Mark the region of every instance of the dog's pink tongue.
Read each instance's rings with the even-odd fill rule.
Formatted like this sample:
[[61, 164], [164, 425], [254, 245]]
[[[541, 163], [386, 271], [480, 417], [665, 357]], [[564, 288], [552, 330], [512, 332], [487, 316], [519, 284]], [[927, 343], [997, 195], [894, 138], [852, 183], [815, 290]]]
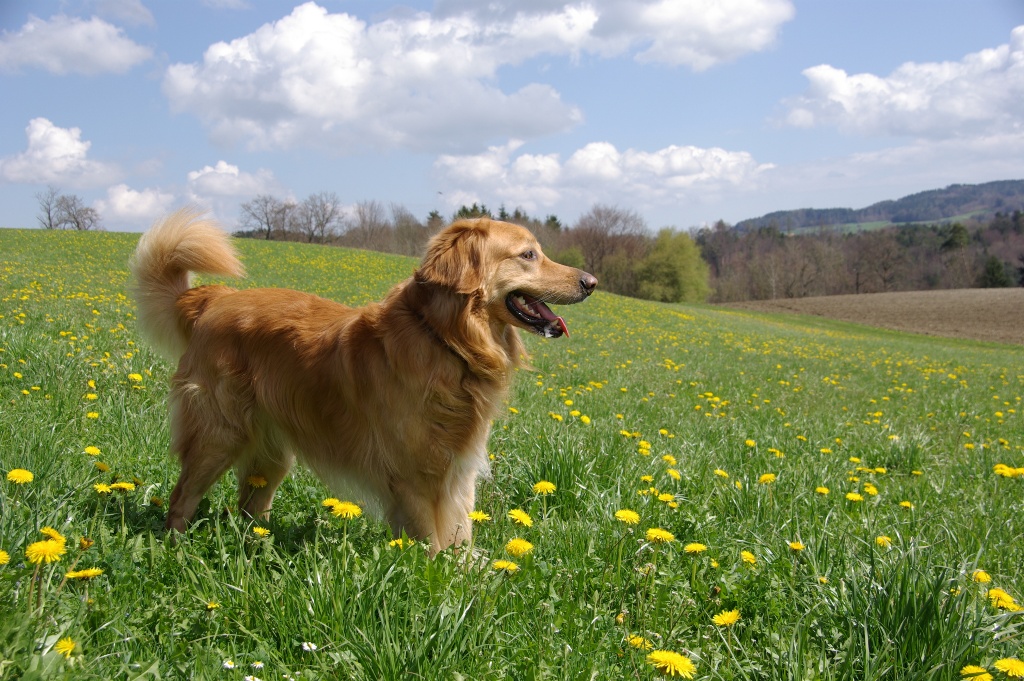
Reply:
[[532, 307], [542, 318], [549, 322], [552, 322], [558, 325], [564, 335], [568, 338], [569, 336], [569, 331], [562, 317], [555, 315], [543, 302], [535, 301]]

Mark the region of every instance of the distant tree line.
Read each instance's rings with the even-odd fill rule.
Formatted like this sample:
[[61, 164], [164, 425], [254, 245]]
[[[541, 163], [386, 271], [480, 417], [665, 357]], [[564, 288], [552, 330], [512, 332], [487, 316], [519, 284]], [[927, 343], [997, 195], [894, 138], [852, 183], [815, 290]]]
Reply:
[[93, 208], [85, 205], [84, 201], [77, 195], [61, 193], [59, 189], [53, 186], [48, 186], [46, 190], [35, 195], [39, 205], [40, 211], [37, 218], [41, 228], [86, 231], [103, 229], [100, 220], [98, 212]]
[[570, 226], [563, 225], [557, 216], [549, 215], [542, 219], [528, 215], [520, 207], [508, 212], [503, 205], [495, 214], [485, 205], [462, 206], [448, 218], [433, 210], [423, 222], [401, 204], [385, 205], [376, 201], [359, 202], [346, 213], [335, 193], [322, 191], [299, 202], [287, 201], [268, 195], [261, 195], [241, 205], [238, 237], [301, 241], [420, 256], [430, 237], [451, 221], [467, 218], [487, 217], [523, 225], [535, 234], [547, 254], [558, 262], [584, 269], [598, 277], [602, 289], [631, 296], [669, 302], [704, 301], [710, 292], [707, 265], [702, 261], [698, 247], [687, 233], [666, 228], [654, 236], [636, 212], [597, 204]]
[[788, 235], [772, 225], [741, 232], [722, 222], [695, 232], [695, 238], [710, 269], [711, 302], [719, 302], [909, 290], [924, 290], [975, 287], [1003, 287], [1024, 285], [1024, 213], [1018, 210], [1009, 214], [997, 213], [990, 220], [939, 224], [908, 224], [852, 233], [828, 228]]
[[[547, 254], [558, 262], [584, 269], [598, 277], [602, 290], [665, 302], [719, 302], [894, 291], [979, 287], [1024, 286], [1024, 212], [996, 213], [991, 219], [941, 224], [910, 224], [853, 232], [832, 228], [786, 232], [773, 224], [742, 230], [722, 222], [687, 233], [670, 227], [652, 234], [642, 217], [632, 210], [597, 204], [568, 226], [556, 216], [535, 217], [518, 208], [509, 213], [503, 205], [495, 214], [485, 205], [462, 206], [447, 218], [434, 210], [422, 221], [401, 204], [364, 201], [346, 209], [334, 192], [319, 192], [299, 202], [261, 194], [241, 204], [237, 237], [297, 241], [381, 251], [420, 257], [430, 237], [451, 221], [465, 218], [488, 217], [520, 224], [534, 232]], [[37, 220], [43, 229], [102, 230], [98, 212], [75, 195], [63, 194], [53, 186], [36, 195], [40, 209]]]

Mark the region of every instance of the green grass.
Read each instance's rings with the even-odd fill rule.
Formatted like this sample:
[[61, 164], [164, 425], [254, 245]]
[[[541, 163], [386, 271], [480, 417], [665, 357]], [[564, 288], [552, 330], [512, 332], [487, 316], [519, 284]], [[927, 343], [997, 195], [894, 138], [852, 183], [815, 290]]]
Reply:
[[[573, 336], [555, 340], [528, 338], [534, 370], [520, 372], [491, 440], [492, 475], [478, 485], [478, 506], [493, 519], [477, 524], [472, 553], [447, 551], [431, 562], [421, 547], [395, 548], [385, 524], [365, 516], [343, 522], [321, 506], [331, 492], [300, 468], [281, 485], [271, 520], [254, 524], [233, 512], [235, 482], [230, 474], [212, 490], [187, 538], [171, 544], [159, 528], [178, 467], [169, 455], [165, 401], [171, 368], [137, 338], [125, 267], [137, 236], [0, 230], [0, 547], [10, 558], [0, 569], [0, 678], [184, 678], [523, 679], [658, 678], [658, 673], [626, 638], [640, 635], [656, 648], [689, 656], [702, 679], [957, 679], [967, 663], [992, 668], [997, 659], [1022, 658], [1021, 613], [991, 605], [986, 589], [997, 586], [1024, 602], [1024, 478], [996, 475], [995, 464], [1024, 468], [1024, 349], [920, 337], [711, 308], [660, 305], [599, 293], [582, 305], [562, 310]], [[252, 285], [293, 286], [352, 304], [375, 300], [416, 266], [410, 259], [337, 249], [241, 242]], [[67, 553], [57, 562], [35, 566], [25, 552], [48, 525], [67, 537]], [[503, 548], [515, 536], [534, 544], [532, 555], [513, 559]], [[133, 481], [134, 491], [99, 495], [93, 485]], [[736, 608], [741, 619], [729, 629], [714, 626], [713, 615]], [[657, 545], [644, 540], [649, 527], [670, 531], [676, 541]], [[65, 580], [66, 572], [91, 567], [104, 570], [92, 580]], [[532, 515], [532, 527], [516, 526], [506, 514], [517, 507]], [[640, 524], [627, 526], [613, 516], [624, 507], [640, 514]], [[33, 481], [19, 486], [5, 476], [16, 468], [33, 472]], [[515, 560], [520, 569], [510, 574], [492, 568], [497, 559]], [[542, 478], [558, 486], [544, 498], [531, 489]], [[75, 644], [67, 659], [54, 648], [65, 637]], [[972, 580], [976, 568], [991, 574], [990, 584]], [[696, 541], [708, 550], [690, 555], [683, 547]]]

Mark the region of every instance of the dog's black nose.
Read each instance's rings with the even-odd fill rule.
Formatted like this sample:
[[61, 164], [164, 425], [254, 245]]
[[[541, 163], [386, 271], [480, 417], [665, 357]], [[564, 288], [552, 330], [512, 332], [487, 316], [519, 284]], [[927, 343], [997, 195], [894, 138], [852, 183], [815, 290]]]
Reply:
[[581, 287], [588, 296], [593, 293], [599, 281], [592, 275], [585, 272], [581, 272], [580, 279], [580, 283]]

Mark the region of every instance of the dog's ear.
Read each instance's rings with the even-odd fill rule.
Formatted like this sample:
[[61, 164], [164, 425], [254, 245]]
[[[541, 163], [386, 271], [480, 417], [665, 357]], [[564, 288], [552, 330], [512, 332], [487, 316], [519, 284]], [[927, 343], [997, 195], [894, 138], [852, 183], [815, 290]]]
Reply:
[[469, 294], [481, 288], [484, 278], [484, 257], [483, 253], [484, 231], [480, 226], [467, 222], [461, 222], [449, 226], [431, 239], [422, 263], [415, 276], [417, 281], [446, 287], [458, 293]]

